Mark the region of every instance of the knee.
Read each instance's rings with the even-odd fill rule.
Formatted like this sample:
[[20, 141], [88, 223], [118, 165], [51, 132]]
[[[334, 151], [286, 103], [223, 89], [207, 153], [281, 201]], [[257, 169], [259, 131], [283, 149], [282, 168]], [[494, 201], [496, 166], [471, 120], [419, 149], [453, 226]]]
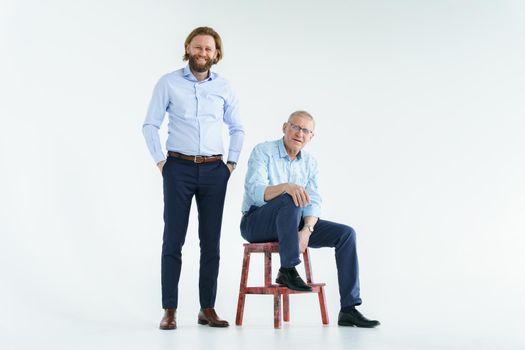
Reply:
[[292, 197], [292, 196], [287, 193], [285, 193], [281, 195], [280, 194], [279, 198], [282, 208], [288, 208], [293, 209], [297, 211], [301, 211], [301, 207], [296, 206]]
[[341, 225], [343, 226], [342, 228], [341, 241], [344, 242], [350, 242], [352, 243], [356, 241], [356, 234], [355, 230], [351, 227], [346, 225]]
[[286, 206], [287, 205], [291, 205], [295, 206], [293, 199], [291, 195], [287, 193], [284, 193], [280, 195], [279, 198], [282, 204]]

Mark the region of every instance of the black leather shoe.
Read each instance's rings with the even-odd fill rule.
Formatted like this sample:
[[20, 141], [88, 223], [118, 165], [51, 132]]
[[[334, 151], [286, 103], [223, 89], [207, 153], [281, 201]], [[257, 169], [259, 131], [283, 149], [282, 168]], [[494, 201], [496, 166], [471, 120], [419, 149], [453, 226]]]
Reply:
[[369, 320], [362, 315], [358, 310], [355, 309], [350, 312], [340, 312], [338, 318], [338, 326], [352, 326], [366, 328], [372, 328], [380, 325], [380, 322], [376, 320]]
[[287, 269], [280, 268], [276, 279], [276, 283], [283, 285], [290, 289], [298, 291], [311, 292], [312, 288], [305, 283], [300, 276], [295, 268], [295, 267]]

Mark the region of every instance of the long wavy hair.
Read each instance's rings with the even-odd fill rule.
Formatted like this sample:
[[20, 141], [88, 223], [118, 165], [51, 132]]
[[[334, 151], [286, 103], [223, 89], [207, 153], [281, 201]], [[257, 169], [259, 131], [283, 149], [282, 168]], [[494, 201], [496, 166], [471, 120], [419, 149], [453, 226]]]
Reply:
[[185, 41], [184, 46], [185, 53], [182, 60], [187, 61], [190, 57], [186, 50], [187, 47], [194, 37], [200, 35], [208, 35], [213, 37], [214, 39], [217, 52], [217, 55], [213, 63], [216, 64], [222, 59], [223, 55], [223, 49], [222, 40], [220, 36], [213, 28], [209, 27], [197, 27], [188, 35]]

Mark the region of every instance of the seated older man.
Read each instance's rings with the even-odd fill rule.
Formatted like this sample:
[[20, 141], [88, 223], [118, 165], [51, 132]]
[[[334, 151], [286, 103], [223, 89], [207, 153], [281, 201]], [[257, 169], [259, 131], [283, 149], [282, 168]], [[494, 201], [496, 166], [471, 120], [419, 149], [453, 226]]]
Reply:
[[243, 205], [243, 216], [241, 222], [241, 234], [250, 243], [277, 241], [280, 247], [279, 251], [281, 263], [276, 283], [284, 285], [290, 289], [301, 291], [312, 291], [302, 279], [294, 267], [300, 263], [300, 255], [306, 248], [335, 247], [341, 307], [338, 320], [340, 326], [374, 327], [380, 325], [379, 321], [366, 319], [355, 307], [361, 304], [355, 230], [348, 226], [320, 219], [321, 198], [318, 192], [318, 172], [317, 163], [313, 157], [302, 149], [314, 137], [315, 119], [306, 111], [297, 111], [291, 114], [287, 122], [282, 127], [284, 137], [275, 141], [261, 143], [253, 149], [248, 164]]

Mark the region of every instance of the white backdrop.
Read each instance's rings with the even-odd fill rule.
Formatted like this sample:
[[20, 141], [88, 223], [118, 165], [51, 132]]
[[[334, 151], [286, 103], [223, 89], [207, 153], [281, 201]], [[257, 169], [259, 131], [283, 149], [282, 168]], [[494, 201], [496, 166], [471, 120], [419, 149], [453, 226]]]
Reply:
[[[183, 40], [195, 26], [210, 25], [224, 37], [225, 57], [215, 70], [231, 81], [240, 97], [246, 139], [238, 169], [230, 179], [223, 224], [222, 253], [217, 309], [220, 315], [234, 323], [243, 244], [238, 228], [246, 162], [254, 144], [281, 136], [281, 124], [294, 109], [306, 109], [317, 118], [317, 133], [308, 148], [320, 162], [324, 218], [352, 225], [357, 231], [362, 280], [363, 313], [383, 321], [382, 329], [393, 329], [406, 338], [383, 339], [387, 348], [439, 348], [439, 339], [451, 339], [458, 348], [493, 348], [499, 343], [504, 349], [525, 346], [521, 334], [525, 309], [524, 243], [525, 173], [524, 151], [525, 36], [524, 3], [519, 1], [166, 1], [29, 1], [1, 0], [0, 109], [0, 345], [4, 350], [34, 346], [68, 347], [72, 344], [60, 340], [63, 326], [74, 336], [156, 328], [160, 317], [160, 252], [163, 222], [161, 177], [148, 152], [140, 131], [153, 86], [161, 75], [183, 66]], [[183, 257], [178, 323], [192, 325], [199, 306], [197, 289], [198, 251], [196, 207], [193, 211]], [[315, 278], [328, 284], [328, 303], [331, 320], [335, 325], [339, 303], [333, 250], [312, 251]], [[245, 324], [271, 328], [271, 297], [247, 297]], [[296, 296], [292, 301], [292, 320], [318, 326], [318, 310], [314, 296]], [[254, 271], [263, 263], [253, 260]]]

